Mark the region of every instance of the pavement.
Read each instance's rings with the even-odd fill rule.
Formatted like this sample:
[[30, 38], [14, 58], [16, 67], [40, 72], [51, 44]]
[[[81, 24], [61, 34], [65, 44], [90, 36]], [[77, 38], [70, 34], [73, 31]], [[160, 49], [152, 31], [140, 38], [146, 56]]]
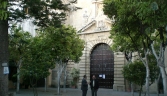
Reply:
[[[61, 88], [61, 92], [60, 95], [57, 95], [57, 88], [47, 88], [46, 92], [44, 88], [37, 88], [38, 95], [34, 95], [33, 93], [33, 89], [19, 89], [21, 90], [17, 93], [16, 94], [15, 90], [9, 90], [9, 93], [13, 93], [15, 95], [8, 95], [11, 96], [82, 96], [82, 91], [80, 89], [66, 88], [66, 91], [63, 90], [63, 88]], [[124, 92], [114, 91], [111, 89], [102, 89], [100, 88], [97, 93], [97, 96], [131, 96], [131, 93], [129, 92]], [[89, 89], [87, 93], [87, 96], [91, 96], [91, 90]], [[135, 91], [134, 96], [138, 96], [140, 95], [136, 92]], [[156, 94], [150, 94], [150, 96], [159, 96]], [[165, 96], [162, 94], [158, 95], [161, 96]], [[140, 96], [144, 96], [144, 94], [143, 94]]]

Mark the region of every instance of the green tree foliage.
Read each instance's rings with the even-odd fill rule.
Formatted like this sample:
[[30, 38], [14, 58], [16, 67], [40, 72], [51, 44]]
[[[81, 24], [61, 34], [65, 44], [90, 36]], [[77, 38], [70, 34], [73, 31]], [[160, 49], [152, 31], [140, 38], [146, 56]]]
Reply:
[[[104, 0], [104, 13], [110, 18], [115, 15], [116, 22], [113, 25], [113, 26], [112, 30], [116, 32], [118, 35], [118, 32], [127, 36], [128, 35], [133, 33], [136, 37], [135, 41], [141, 34], [143, 38], [148, 40], [144, 41], [149, 43], [144, 45], [147, 47], [149, 47], [151, 42], [156, 38], [153, 39], [151, 34], [154, 34], [156, 28], [156, 31], [157, 29], [159, 34], [155, 35], [155, 37], [161, 37], [161, 39], [163, 42], [164, 44], [165, 36], [165, 30], [167, 18], [165, 17], [167, 14], [167, 12], [163, 10], [167, 10], [167, 1], [163, 0], [139, 0], [141, 1], [133, 0], [120, 0], [122, 1], [116, 0]], [[133, 37], [132, 35], [131, 37]]]
[[51, 22], [53, 23], [52, 26], [56, 26], [55, 27], [59, 25], [57, 24], [61, 24], [62, 21], [65, 20], [65, 16], [66, 16], [65, 12], [67, 9], [67, 5], [63, 4], [62, 1], [63, 0], [48, 0], [44, 1], [40, 0], [27, 0], [23, 3], [27, 4], [23, 7], [28, 8], [27, 10], [29, 15], [34, 17], [35, 19], [34, 23], [38, 25], [39, 26], [43, 27], [51, 25], [50, 21]]
[[[112, 39], [115, 39], [114, 42], [119, 42], [115, 45], [115, 48], [125, 51], [129, 50], [128, 47], [131, 50], [139, 52], [140, 54], [143, 53], [143, 55], [141, 55], [141, 60], [144, 56], [146, 59], [142, 60], [144, 65], [147, 69], [147, 80], [148, 82], [149, 74], [149, 67], [147, 63], [147, 57], [149, 51], [151, 47], [152, 42], [160, 38], [160, 46], [164, 47], [165, 45], [165, 39], [166, 35], [165, 34], [165, 30], [167, 18], [166, 19], [167, 12], [163, 10], [167, 10], [167, 1], [165, 0], [139, 0], [141, 1], [135, 0], [104, 0], [104, 13], [110, 18], [114, 16], [115, 14], [115, 23], [112, 25], [111, 36]], [[120, 38], [127, 41], [126, 42], [122, 44], [121, 43], [117, 36], [118, 36], [122, 37]], [[163, 82], [164, 80], [164, 86], [167, 86], [166, 81], [166, 77], [167, 76], [163, 75], [164, 77]], [[147, 82], [147, 89], [146, 87], [147, 93], [147, 95], [149, 95], [149, 91], [148, 84]], [[167, 94], [166, 89], [166, 87], [164, 87], [164, 92], [165, 96]], [[160, 66], [158, 66], [162, 69], [160, 73], [164, 73], [164, 69]], [[162, 51], [159, 50], [161, 56]], [[158, 60], [156, 57], [157, 61], [164, 61], [162, 60]], [[121, 46], [123, 45], [127, 45], [125, 47]], [[118, 44], [120, 44], [122, 45], [118, 45], [117, 45]]]
[[[139, 96], [141, 96], [142, 88], [142, 87], [146, 82], [146, 69], [142, 62], [140, 61], [135, 61], [131, 63], [124, 66], [122, 71], [124, 78], [131, 82], [140, 86], [140, 89]], [[159, 71], [159, 69], [156, 65], [156, 63], [155, 58], [154, 58], [150, 56], [149, 61], [150, 61], [149, 65], [150, 71], [150, 86], [153, 82], [154, 84], [155, 79], [157, 79]]]
[[136, 84], [140, 85], [140, 86], [145, 84], [146, 71], [145, 66], [141, 63], [143, 62], [136, 61], [135, 62], [128, 64], [124, 66], [122, 71], [124, 78], [131, 82], [134, 82]]
[[62, 26], [61, 28], [49, 27], [46, 29], [46, 33], [43, 34], [46, 34], [46, 38], [45, 38], [47, 42], [47, 44], [49, 44], [48, 48], [49, 48], [53, 51], [52, 53], [54, 57], [54, 59], [59, 61], [60, 59], [66, 62], [66, 61], [71, 60], [75, 62], [77, 62], [81, 59], [78, 57], [82, 56], [82, 51], [84, 47], [84, 44], [83, 39], [82, 41], [76, 33], [76, 30], [70, 26]]
[[6, 20], [8, 16], [7, 7], [8, 2], [5, 0], [0, 0], [0, 20]]
[[20, 76], [19, 74], [20, 68], [22, 64], [22, 62], [24, 58], [28, 51], [27, 49], [28, 49], [30, 42], [30, 41], [32, 38], [32, 37], [29, 32], [25, 32], [20, 28], [22, 27], [16, 28], [18, 27], [14, 26], [12, 27], [10, 32], [12, 32], [8, 35], [9, 39], [9, 49], [10, 57], [10, 61], [13, 61], [14, 62], [16, 67], [17, 67], [17, 92], [19, 91], [20, 81]]
[[[45, 40], [44, 42], [43, 36], [39, 34], [38, 36], [34, 37], [31, 36], [29, 32], [25, 32], [20, 28], [12, 27], [11, 32], [9, 35], [9, 45], [10, 55], [10, 59], [15, 62], [16, 65], [18, 70], [17, 76], [20, 76], [20, 74], [23, 80], [24, 84], [32, 84], [30, 85], [34, 88], [38, 79], [47, 77], [50, 73], [49, 74], [49, 69], [50, 69], [54, 68], [54, 64], [52, 61], [51, 51], [46, 47], [48, 46], [46, 42]], [[18, 77], [18, 79], [21, 78], [19, 77]], [[17, 81], [19, 82], [19, 80]]]
[[8, 35], [9, 37], [9, 48], [10, 56], [10, 60], [14, 61], [16, 64], [17, 66], [17, 61], [18, 63], [20, 59], [23, 59], [24, 55], [27, 54], [28, 49], [27, 51], [27, 49], [29, 45], [32, 38], [32, 37], [29, 32], [26, 32], [21, 29], [21, 27], [17, 28], [13, 26], [14, 27], [12, 27], [10, 32], [12, 32]]
[[50, 74], [49, 69], [53, 69], [55, 66], [55, 65], [52, 61], [51, 51], [47, 48], [48, 45], [47, 44], [44, 40], [43, 37], [39, 36], [38, 36], [31, 38], [31, 43], [30, 43], [28, 48], [26, 49], [28, 50], [26, 54], [23, 59], [23, 63], [20, 70], [20, 74], [22, 77], [25, 85], [29, 84], [30, 85], [32, 86], [34, 94], [34, 96], [38, 96], [37, 89], [36, 90], [37, 81], [41, 78], [45, 78]]
[[[84, 43], [83, 40], [81, 40], [77, 34], [75, 29], [70, 26], [63, 26], [59, 28], [56, 28], [52, 26], [51, 26], [47, 28], [46, 29], [43, 34], [45, 34], [45, 41], [48, 41], [46, 42], [49, 46], [47, 47], [51, 50], [53, 59], [56, 65], [57, 70], [57, 74], [58, 82], [57, 81], [58, 86], [57, 91], [58, 89], [58, 94], [60, 94], [60, 77], [62, 73], [63, 69], [65, 73], [64, 75], [66, 75], [66, 66], [69, 60], [75, 62], [79, 62], [80, 58], [82, 55], [82, 51], [84, 47]], [[64, 81], [66, 81], [65, 79]]]
[[[10, 6], [9, 10], [10, 14], [10, 20], [16, 20], [21, 21], [24, 20], [22, 19], [33, 18], [33, 23], [38, 26], [42, 28], [45, 27], [51, 26], [51, 25], [56, 27], [60, 27], [62, 23], [66, 18], [66, 13], [69, 9], [69, 7], [68, 7], [71, 3], [75, 3], [77, 1], [73, 2], [69, 2], [68, 4], [63, 3], [62, 0], [19, 0], [19, 3], [14, 1], [10, 1]], [[19, 6], [19, 8], [15, 8], [12, 6]]]
[[[148, 48], [146, 47], [150, 46], [151, 41], [149, 37], [148, 39], [147, 36], [141, 34], [145, 34], [145, 26], [142, 22], [138, 17], [136, 13], [135, 13], [139, 6], [138, 5], [137, 7], [138, 3], [130, 1], [123, 0], [121, 3], [121, 1], [109, 0], [105, 0], [104, 3], [105, 3], [104, 8], [104, 13], [110, 17], [110, 18], [115, 15], [116, 22], [113, 25], [113, 27], [111, 33], [111, 38], [114, 39], [116, 38], [118, 39], [117, 40], [113, 40], [116, 42], [119, 39], [116, 37], [120, 37], [121, 36], [126, 42], [123, 44], [126, 46], [126, 50], [128, 46], [128, 48], [133, 48], [133, 51], [140, 51], [140, 48], [138, 47]], [[116, 10], [114, 13], [110, 12], [109, 14], [108, 10], [110, 9]], [[111, 3], [114, 6], [110, 6]], [[118, 45], [116, 43], [114, 44]], [[117, 7], [112, 7], [115, 6]], [[128, 43], [131, 42], [133, 43]]]
[[23, 65], [22, 65], [20, 74], [21, 74], [25, 77], [31, 77], [30, 79], [38, 80], [38, 79], [47, 77], [50, 73], [49, 74], [49, 69], [50, 69], [54, 68], [54, 64], [52, 63], [51, 54], [50, 50], [47, 47], [47, 45], [43, 39], [37, 36], [38, 37], [34, 37], [31, 41], [30, 45], [29, 45], [27, 54], [25, 55]]

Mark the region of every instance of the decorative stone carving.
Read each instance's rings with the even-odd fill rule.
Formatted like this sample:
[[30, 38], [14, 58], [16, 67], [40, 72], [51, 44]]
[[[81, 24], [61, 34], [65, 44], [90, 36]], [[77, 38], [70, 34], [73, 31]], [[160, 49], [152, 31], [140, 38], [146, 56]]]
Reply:
[[96, 26], [95, 32], [96, 31], [103, 31], [108, 29], [106, 25], [106, 21], [104, 20], [108, 17], [106, 16], [105, 16], [103, 11], [102, 8], [103, 10], [103, 5], [101, 1], [102, 0], [95, 0], [95, 4], [96, 6], [95, 11], [97, 12], [94, 12], [98, 15], [95, 17], [97, 23]]
[[88, 21], [88, 14], [87, 10], [84, 10], [83, 16], [84, 22], [84, 26]]
[[[103, 31], [110, 30], [109, 24], [111, 24], [111, 20], [112, 19], [108, 19], [106, 15], [104, 15], [103, 8], [103, 3], [102, 1], [104, 0], [92, 0], [92, 5], [93, 5], [95, 6], [90, 6], [83, 9], [83, 13], [81, 19], [82, 17], [82, 26], [81, 30], [91, 28], [92, 31], [94, 32]], [[112, 20], [113, 22], [114, 20], [114, 19]], [[95, 23], [95, 27], [94, 25]]]
[[97, 29], [100, 30], [105, 30], [106, 29], [106, 25], [104, 21], [105, 20], [99, 20], [97, 23]]

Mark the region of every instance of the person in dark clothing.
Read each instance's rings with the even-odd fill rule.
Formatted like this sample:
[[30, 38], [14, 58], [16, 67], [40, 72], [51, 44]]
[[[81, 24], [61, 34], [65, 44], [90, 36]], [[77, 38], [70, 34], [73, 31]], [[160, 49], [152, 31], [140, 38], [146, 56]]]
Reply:
[[82, 80], [81, 87], [82, 92], [82, 96], [86, 96], [88, 88], [88, 84], [86, 80], [87, 76], [86, 78], [86, 75], [84, 75]]
[[93, 96], [97, 96], [97, 93], [99, 86], [98, 80], [96, 78], [94, 74], [92, 77], [92, 81], [91, 79], [90, 84], [92, 95]]

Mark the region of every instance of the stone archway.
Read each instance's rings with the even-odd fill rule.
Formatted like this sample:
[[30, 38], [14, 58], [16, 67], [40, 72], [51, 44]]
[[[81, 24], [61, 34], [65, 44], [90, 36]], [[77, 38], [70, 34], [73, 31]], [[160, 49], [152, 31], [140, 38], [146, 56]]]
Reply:
[[[99, 34], [98, 38], [93, 39], [89, 38], [91, 39], [85, 39], [90, 37], [87, 36], [92, 36], [94, 35], [86, 34], [88, 35], [84, 34], [81, 36], [85, 41], [85, 47], [83, 51], [83, 56], [81, 57], [81, 61], [79, 63], [79, 67], [78, 67], [80, 70], [79, 87], [81, 84], [81, 82], [83, 78], [83, 75], [87, 74], [87, 81], [90, 81], [91, 77], [90, 71], [91, 67], [90, 69], [91, 62], [90, 57], [91, 59], [91, 54], [95, 47], [99, 44], [107, 44], [109, 47], [112, 43], [112, 40], [104, 36], [105, 37], [100, 37], [100, 36]], [[121, 91], [125, 90], [124, 79], [121, 72], [122, 68], [122, 67], [125, 63], [125, 61], [124, 54], [121, 52], [114, 52], [114, 76], [113, 80], [114, 78], [113, 85], [113, 90], [117, 91]], [[109, 36], [109, 32], [108, 35], [105, 36]], [[96, 36], [95, 34], [94, 36]]]
[[104, 43], [99, 43], [101, 44], [97, 44], [93, 49], [90, 55], [90, 80], [92, 76], [92, 75], [96, 75], [97, 80], [98, 78], [99, 83], [99, 87], [102, 88], [111, 88], [109, 89], [113, 88], [114, 76], [114, 55], [110, 48], [110, 46]]

